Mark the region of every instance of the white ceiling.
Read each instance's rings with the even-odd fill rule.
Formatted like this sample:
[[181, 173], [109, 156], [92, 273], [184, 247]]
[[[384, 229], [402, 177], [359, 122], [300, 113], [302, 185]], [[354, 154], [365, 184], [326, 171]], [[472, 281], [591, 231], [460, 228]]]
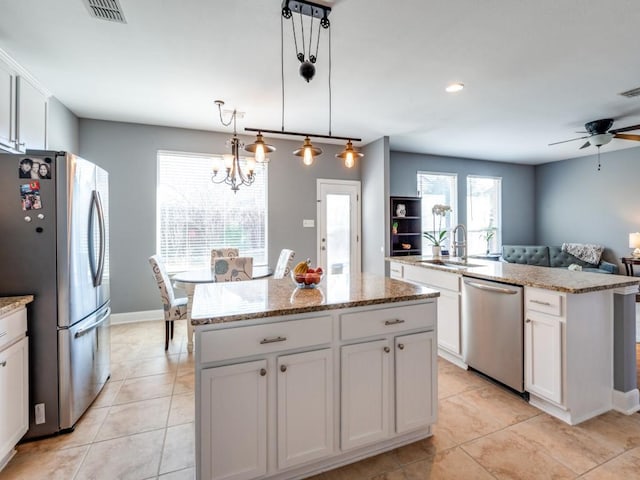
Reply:
[[[585, 122], [608, 117], [616, 119], [613, 129], [640, 123], [640, 97], [629, 99], [617, 94], [640, 85], [640, 0], [393, 0], [335, 0], [330, 14], [332, 43], [332, 135], [362, 137], [357, 147], [388, 134], [392, 150], [535, 164], [596, 153], [594, 146], [580, 151], [581, 141], [549, 147], [548, 143], [577, 137]], [[227, 106], [247, 112], [238, 126], [280, 130], [281, 120], [280, 0], [120, 0], [127, 24], [119, 24], [91, 18], [82, 0], [3, 0], [0, 6], [0, 46], [79, 117], [222, 131], [230, 131], [220, 125], [213, 99], [224, 99]], [[329, 134], [328, 65], [327, 31], [322, 33], [316, 77], [308, 84], [298, 75], [290, 23], [285, 23], [284, 50], [285, 130]], [[602, 152], [639, 146], [637, 142], [614, 139]], [[466, 90], [454, 95], [443, 92], [446, 85], [453, 81], [464, 82]]]

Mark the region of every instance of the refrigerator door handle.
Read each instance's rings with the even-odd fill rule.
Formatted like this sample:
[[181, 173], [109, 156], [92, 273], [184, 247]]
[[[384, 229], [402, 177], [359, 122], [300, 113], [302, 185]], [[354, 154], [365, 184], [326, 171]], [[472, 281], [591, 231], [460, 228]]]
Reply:
[[84, 328], [79, 329], [74, 335], [75, 339], [76, 338], [80, 337], [88, 333], [96, 328], [102, 324], [105, 320], [109, 318], [111, 311], [109, 307], [101, 318], [95, 322]]
[[[93, 273], [93, 283], [94, 287], [100, 286], [102, 283], [106, 248], [105, 235], [105, 230], [104, 213], [99, 192], [95, 190], [92, 193], [92, 203], [96, 210], [98, 217], [99, 241], [100, 247], [97, 270]], [[93, 224], [92, 222], [91, 222], [91, 229]], [[92, 234], [90, 238], [94, 238]], [[93, 255], [92, 258], [92, 265], [93, 263]]]

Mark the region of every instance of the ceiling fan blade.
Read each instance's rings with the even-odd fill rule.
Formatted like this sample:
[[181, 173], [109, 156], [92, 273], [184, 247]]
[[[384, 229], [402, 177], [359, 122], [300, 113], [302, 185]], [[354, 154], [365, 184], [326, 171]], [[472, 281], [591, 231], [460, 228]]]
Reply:
[[579, 149], [583, 149], [591, 145], [589, 141], [586, 142], [586, 143], [582, 145]]
[[640, 125], [633, 125], [631, 126], [614, 129], [609, 130], [609, 133], [613, 133], [615, 134], [617, 133], [631, 131], [636, 130], [640, 130]]
[[565, 143], [573, 141], [578, 140], [584, 139], [589, 137], [589, 135], [585, 136], [572, 139], [556, 142], [548, 144], [550, 146]]
[[615, 133], [614, 138], [618, 138], [627, 140], [640, 141], [640, 135], [630, 134], [616, 134]]

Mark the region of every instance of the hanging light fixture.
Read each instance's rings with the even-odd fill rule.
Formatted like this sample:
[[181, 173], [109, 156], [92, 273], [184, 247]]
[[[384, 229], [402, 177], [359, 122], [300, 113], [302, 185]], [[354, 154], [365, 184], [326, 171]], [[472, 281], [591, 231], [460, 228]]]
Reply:
[[269, 160], [266, 155], [276, 150], [273, 146], [265, 143], [262, 135], [261, 131], [258, 131], [255, 142], [251, 144], [245, 146], [245, 151], [255, 154], [255, 161], [259, 163], [267, 163]]
[[255, 166], [256, 160], [252, 157], [246, 158], [246, 172], [243, 171], [240, 165], [240, 159], [239, 152], [243, 145], [237, 136], [236, 125], [236, 120], [238, 112], [234, 109], [229, 120], [226, 123], [223, 118], [222, 109], [224, 102], [221, 100], [214, 101], [218, 108], [221, 122], [224, 126], [229, 126], [233, 121], [233, 136], [230, 140], [231, 150], [231, 155], [227, 154], [223, 155], [223, 161], [226, 174], [224, 177], [216, 178], [222, 166], [219, 159], [214, 160], [212, 182], [218, 184], [225, 183], [231, 186], [232, 191], [236, 193], [241, 185], [249, 186], [255, 181]]
[[[312, 165], [316, 157], [322, 154], [322, 150], [311, 143], [311, 137], [343, 140], [347, 141], [344, 151], [335, 156], [344, 160], [345, 167], [352, 168], [355, 164], [355, 159], [363, 157], [363, 154], [358, 152], [353, 148], [352, 141], [361, 141], [361, 138], [332, 136], [331, 131], [331, 119], [332, 115], [331, 100], [331, 38], [330, 23], [328, 19], [331, 8], [305, 0], [283, 0], [281, 14], [281, 67], [282, 89], [282, 125], [281, 130], [274, 130], [251, 128], [246, 127], [244, 131], [257, 132], [257, 140], [253, 144], [246, 146], [245, 150], [256, 153], [256, 161], [260, 162], [259, 149], [264, 148], [266, 152], [271, 146], [264, 143], [262, 133], [305, 137], [303, 145], [292, 153], [296, 156], [302, 157], [304, 164], [308, 166]], [[285, 131], [284, 126], [284, 34], [284, 21], [291, 19], [296, 56], [301, 63], [299, 71], [301, 76], [308, 82], [313, 78], [318, 54], [320, 35], [320, 28], [316, 26], [316, 34], [314, 38], [314, 19], [319, 19], [319, 26], [328, 31], [328, 57], [329, 69], [328, 73], [329, 99], [329, 135], [325, 135], [302, 132]], [[305, 34], [303, 16], [310, 17], [309, 23], [308, 49]], [[296, 14], [299, 18], [300, 36], [296, 30]], [[315, 54], [310, 53], [315, 42]], [[302, 45], [301, 51], [298, 46]]]
[[344, 162], [344, 166], [347, 168], [352, 168], [355, 164], [355, 158], [362, 158], [364, 155], [354, 149], [351, 140], [348, 140], [345, 149], [339, 154], [335, 154], [336, 158], [341, 158]]

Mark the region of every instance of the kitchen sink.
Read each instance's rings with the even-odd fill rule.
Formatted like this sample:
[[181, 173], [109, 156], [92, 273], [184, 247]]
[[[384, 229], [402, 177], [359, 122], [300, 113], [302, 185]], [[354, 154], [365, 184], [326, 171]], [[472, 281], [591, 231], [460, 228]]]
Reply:
[[449, 261], [445, 261], [437, 259], [429, 259], [427, 260], [419, 260], [419, 263], [423, 263], [441, 266], [443, 267], [457, 269], [463, 269], [477, 267], [481, 267], [484, 265], [478, 264], [474, 264], [465, 262]]

